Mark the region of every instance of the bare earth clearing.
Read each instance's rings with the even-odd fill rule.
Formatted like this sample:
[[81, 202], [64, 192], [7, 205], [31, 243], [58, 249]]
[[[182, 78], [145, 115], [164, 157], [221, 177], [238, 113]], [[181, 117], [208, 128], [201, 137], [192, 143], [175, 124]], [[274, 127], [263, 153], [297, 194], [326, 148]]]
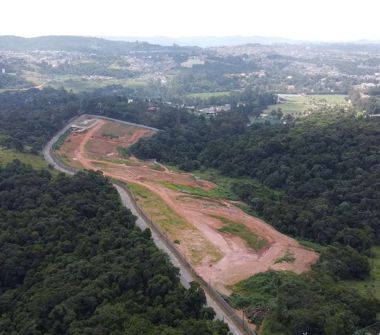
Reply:
[[[136, 197], [140, 205], [175, 243], [175, 245], [203, 278], [221, 292], [226, 294], [230, 292], [228, 287], [255, 274], [269, 269], [282, 270], [289, 270], [299, 273], [307, 271], [318, 258], [317, 254], [299, 245], [297, 241], [280, 233], [260, 219], [250, 216], [234, 205], [232, 201], [202, 196], [196, 196], [187, 191], [188, 187], [207, 192], [217, 186], [210, 182], [194, 178], [191, 174], [174, 172], [154, 162], [143, 162], [133, 157], [126, 159], [121, 156], [118, 147], [127, 148], [144, 136], [150, 136], [155, 132], [151, 130], [100, 119], [84, 132], [70, 134], [58, 151], [67, 164], [88, 169], [101, 170], [106, 175], [141, 188], [145, 193]], [[178, 219], [163, 225], [165, 212], [160, 213], [160, 206], [167, 206]], [[157, 197], [163, 205], [153, 201], [149, 202], [149, 193], [153, 197]], [[278, 261], [286, 255], [291, 255], [292, 261]], [[184, 190], [174, 189], [168, 185], [184, 186]], [[250, 238], [257, 242], [255, 248], [248, 242]]]

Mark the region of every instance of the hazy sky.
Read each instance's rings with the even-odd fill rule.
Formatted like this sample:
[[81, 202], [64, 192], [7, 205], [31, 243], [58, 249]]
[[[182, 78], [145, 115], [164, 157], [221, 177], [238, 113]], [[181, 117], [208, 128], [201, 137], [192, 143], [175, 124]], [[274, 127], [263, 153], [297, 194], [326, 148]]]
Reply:
[[313, 40], [337, 40], [380, 39], [380, 0], [181, 0], [0, 0], [0, 35], [8, 34], [26, 36], [51, 35], [122, 36], [168, 36], [172, 37], [189, 36], [222, 36], [239, 35], [248, 36], [261, 35]]

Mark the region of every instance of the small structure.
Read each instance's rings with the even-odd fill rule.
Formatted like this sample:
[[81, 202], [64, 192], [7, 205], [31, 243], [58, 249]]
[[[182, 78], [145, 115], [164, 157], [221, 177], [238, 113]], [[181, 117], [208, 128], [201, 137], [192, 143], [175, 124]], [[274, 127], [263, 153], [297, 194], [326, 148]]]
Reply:
[[71, 124], [71, 128], [70, 126], [72, 132], [77, 133], [81, 133], [85, 132], [88, 128], [86, 127], [73, 124], [72, 126]]

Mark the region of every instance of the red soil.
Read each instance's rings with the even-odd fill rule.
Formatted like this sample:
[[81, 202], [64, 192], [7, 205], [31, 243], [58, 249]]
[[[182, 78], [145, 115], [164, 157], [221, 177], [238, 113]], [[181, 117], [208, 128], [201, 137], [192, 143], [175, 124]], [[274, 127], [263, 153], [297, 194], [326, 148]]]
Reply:
[[[99, 120], [99, 122], [85, 133], [71, 134], [61, 150], [76, 163], [87, 169], [102, 170], [105, 175], [124, 181], [142, 185], [160, 197], [169, 207], [199, 230], [204, 237], [220, 250], [222, 257], [217, 263], [211, 261], [209, 256], [205, 255], [201, 263], [193, 267], [201, 276], [219, 290], [225, 293], [229, 292], [226, 287], [257, 273], [270, 269], [281, 270], [289, 270], [299, 273], [307, 271], [318, 258], [317, 254], [299, 245], [297, 241], [277, 231], [271, 226], [259, 219], [248, 215], [229, 201], [193, 197], [167, 188], [161, 182], [166, 181], [172, 183], [204, 188], [206, 190], [212, 189], [216, 185], [204, 180], [197, 180], [190, 174], [172, 172], [166, 169], [159, 171], [152, 169], [148, 163], [133, 159], [128, 165], [110, 162], [109, 158], [121, 158], [118, 153], [116, 147], [121, 146], [127, 147], [138, 141], [141, 137], [151, 135], [152, 131], [140, 128], [124, 126], [127, 131], [116, 140], [100, 136], [103, 127], [110, 127], [111, 121]], [[244, 240], [234, 235], [223, 233], [218, 230], [223, 224], [217, 217], [222, 217], [244, 225], [255, 234], [267, 241], [266, 246], [258, 251], [249, 248]], [[291, 263], [284, 262], [275, 264], [276, 260], [284, 256], [288, 252], [296, 259]], [[181, 243], [180, 250], [188, 257], [187, 250], [192, 241], [185, 238]]]

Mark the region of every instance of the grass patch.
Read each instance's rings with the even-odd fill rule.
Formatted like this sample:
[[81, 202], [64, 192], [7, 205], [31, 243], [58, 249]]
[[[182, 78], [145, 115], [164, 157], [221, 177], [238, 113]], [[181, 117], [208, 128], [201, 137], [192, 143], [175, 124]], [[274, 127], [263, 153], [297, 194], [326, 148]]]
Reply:
[[209, 256], [213, 262], [218, 261], [222, 256], [219, 250], [201, 235], [201, 234], [197, 229], [176, 213], [158, 196], [145, 187], [137, 184], [128, 183], [127, 186], [140, 207], [148, 217], [158, 225], [163, 232], [169, 236], [172, 241], [181, 241], [181, 245], [188, 249], [191, 259], [191, 263], [195, 265], [199, 265], [205, 256]]
[[[289, 271], [276, 271], [270, 270], [270, 271], [259, 273], [235, 284], [229, 288], [233, 291], [228, 301], [233, 307], [239, 309], [244, 309], [249, 312], [250, 309], [263, 309], [264, 311], [268, 309], [271, 301], [277, 296], [279, 283], [287, 279], [293, 280], [298, 276], [294, 273]], [[258, 325], [263, 321], [263, 317], [259, 318], [250, 318], [251, 321]], [[246, 316], [250, 316], [248, 312]]]
[[54, 152], [55, 158], [64, 165], [68, 167], [77, 168], [84, 168], [80, 165], [64, 154], [62, 154], [58, 152]]
[[5, 165], [12, 162], [13, 160], [17, 159], [23, 163], [27, 165], [31, 165], [33, 168], [38, 170], [43, 169], [47, 169], [48, 167], [48, 163], [44, 160], [42, 156], [19, 152], [12, 150], [0, 147], [0, 165]]
[[118, 139], [119, 137], [118, 135], [111, 132], [110, 132], [105, 131], [101, 133], [102, 137], [104, 137], [112, 139]]
[[209, 190], [205, 190], [200, 187], [191, 186], [172, 183], [165, 181], [159, 183], [172, 190], [200, 197], [217, 198], [227, 198], [230, 196], [229, 195], [222, 187], [218, 187], [218, 186], [213, 189]]
[[325, 102], [328, 104], [344, 105], [348, 105], [348, 101], [346, 100], [347, 96], [348, 95], [330, 94], [324, 94], [320, 95], [308, 95], [307, 97], [312, 100], [323, 103]]
[[198, 177], [212, 182], [216, 184], [219, 188], [223, 189], [228, 199], [233, 200], [240, 200], [239, 196], [234, 189], [239, 189], [243, 186], [248, 185], [254, 192], [257, 198], [269, 198], [274, 200], [278, 200], [282, 197], [283, 193], [282, 191], [276, 190], [271, 189], [265, 186], [257, 180], [247, 177], [243, 177], [235, 178], [222, 175], [217, 171], [212, 169], [208, 169], [203, 171], [195, 171], [194, 175]]
[[258, 217], [260, 217], [258, 213], [246, 204], [242, 202], [237, 202], [233, 204], [247, 214], [251, 216]]
[[267, 245], [267, 241], [254, 233], [250, 230], [243, 224], [231, 220], [227, 218], [221, 216], [211, 215], [213, 217], [221, 221], [224, 226], [218, 229], [220, 232], [225, 233], [231, 234], [239, 237], [245, 241], [250, 248], [256, 251], [260, 250]]
[[276, 264], [281, 263], [285, 263], [283, 262], [290, 263], [294, 263], [295, 259], [294, 255], [288, 250], [286, 250], [285, 254], [281, 257], [277, 258], [274, 263]]
[[137, 184], [128, 183], [128, 188], [131, 192], [138, 203], [144, 210], [144, 212], [166, 232], [171, 233], [175, 233], [175, 230], [179, 228], [180, 229], [186, 228], [188, 224], [187, 222], [171, 210], [160, 197], [156, 195], [147, 188]]
[[132, 136], [136, 128], [136, 127], [131, 126], [124, 124], [112, 121], [109, 121], [103, 125], [101, 129], [103, 134], [107, 135], [108, 134], [112, 136], [114, 138], [119, 138], [124, 136], [127, 134], [128, 136]]
[[69, 129], [65, 131], [53, 145], [53, 150], [59, 150], [71, 133], [71, 130]]
[[149, 166], [154, 170], [159, 171], [165, 171], [165, 170], [160, 164], [156, 163], [153, 164]]
[[313, 112], [325, 107], [334, 106], [342, 106], [344, 107], [350, 105], [346, 99], [347, 95], [336, 95], [332, 94], [312, 95], [280, 94], [280, 96], [284, 101], [278, 104], [270, 105], [263, 111], [263, 115], [270, 114], [262, 119], [266, 120], [271, 118], [270, 113], [272, 110], [276, 110], [280, 108], [284, 115], [289, 114], [294, 117], [298, 117], [308, 115], [308, 111]]
[[228, 91], [221, 91], [217, 92], [204, 92], [187, 94], [187, 97], [190, 98], [195, 98], [203, 100], [206, 100], [210, 98], [217, 97], [221, 97], [230, 95], [230, 92]]
[[122, 157], [129, 158], [130, 156], [130, 154], [129, 149], [121, 146], [117, 146], [116, 148], [118, 152]]
[[67, 90], [71, 90], [75, 93], [88, 92], [92, 91], [96, 89], [103, 88], [112, 85], [120, 85], [124, 87], [139, 88], [146, 87], [149, 81], [143, 78], [118, 79], [114, 78], [105, 78], [98, 80], [89, 80], [82, 77], [83, 76], [69, 74], [65, 75], [43, 76], [38, 73], [29, 73], [29, 75], [25, 78], [31, 80], [37, 84], [44, 82], [46, 86], [50, 86], [58, 89], [63, 87]]
[[380, 300], [380, 246], [376, 246], [371, 249], [372, 253], [372, 257], [369, 259], [371, 266], [371, 270], [370, 275], [367, 279], [363, 280], [354, 280], [344, 281], [343, 284], [348, 287], [356, 289], [363, 294], [368, 294], [375, 297]]
[[321, 253], [325, 247], [317, 243], [311, 241], [303, 240], [296, 238], [296, 239], [299, 243], [301, 245], [310, 250], [312, 250], [318, 253]]

